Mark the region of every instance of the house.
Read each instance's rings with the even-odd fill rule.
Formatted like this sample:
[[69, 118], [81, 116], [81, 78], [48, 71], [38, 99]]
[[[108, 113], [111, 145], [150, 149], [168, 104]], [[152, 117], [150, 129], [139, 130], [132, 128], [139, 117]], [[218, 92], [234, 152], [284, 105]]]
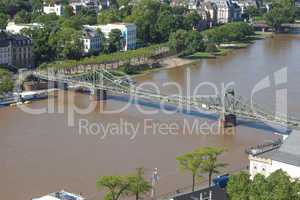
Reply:
[[1, 31], [0, 34], [0, 65], [11, 66], [12, 62], [12, 55], [11, 57], [12, 50], [10, 41], [5, 33], [6, 32]]
[[218, 186], [213, 186], [211, 187], [210, 187], [198, 190], [194, 192], [186, 193], [182, 194], [178, 194], [176, 195], [172, 198], [169, 200], [228, 200], [228, 198], [225, 189], [221, 188]]
[[217, 8], [217, 21], [220, 25], [221, 24], [229, 23], [229, 22], [241, 20], [241, 9], [238, 4], [230, 0], [212, 0], [212, 2], [216, 4]]
[[84, 28], [83, 31], [83, 39], [84, 49], [84, 53], [92, 53], [94, 52], [99, 53], [99, 52], [101, 48], [101, 38], [100, 33], [96, 30], [91, 29], [87, 28]]
[[217, 8], [217, 23], [222, 24], [228, 23], [232, 21], [232, 14], [231, 5], [230, 1], [226, 0], [214, 0], [216, 1], [212, 1], [216, 4]]
[[54, 13], [59, 16], [62, 16], [64, 11], [64, 6], [58, 3], [53, 3], [55, 4], [44, 4], [43, 7], [43, 12], [46, 14]]
[[206, 19], [208, 23], [208, 26], [211, 27], [217, 24], [218, 20], [217, 21], [218, 13], [218, 8], [216, 4], [212, 2], [206, 2], [204, 3], [204, 7], [206, 14]]
[[12, 66], [16, 68], [31, 68], [34, 66], [33, 63], [33, 46], [32, 41], [30, 38], [20, 35], [15, 34], [15, 35], [1, 30], [0, 35], [0, 64], [7, 66]]
[[9, 22], [6, 27], [6, 31], [7, 31], [14, 34], [20, 34], [22, 29], [31, 29], [31, 30], [36, 28], [40, 28], [44, 27], [42, 25], [38, 23], [22, 24], [15, 24], [15, 22]]
[[294, 131], [281, 143], [277, 143], [277, 145], [272, 145], [273, 148], [252, 148], [249, 154], [250, 166], [249, 168], [251, 177], [252, 178], [259, 173], [267, 176], [276, 171], [277, 170], [281, 169], [286, 172], [291, 178], [295, 179], [299, 179], [300, 177], [300, 131]]
[[33, 198], [32, 200], [84, 200], [84, 198], [82, 196], [75, 194], [67, 192], [62, 190], [62, 191], [57, 192], [49, 194], [48, 195], [37, 198]]
[[70, 6], [72, 7], [75, 14], [79, 12], [82, 7], [84, 7], [91, 10], [96, 11], [94, 12], [98, 13], [101, 7], [97, 0], [71, 0], [69, 3]]
[[92, 26], [88, 25], [84, 25], [84, 28], [88, 28], [93, 30], [95, 31], [99, 28], [104, 35], [107, 39], [109, 37], [109, 33], [114, 29], [117, 29], [121, 31], [123, 39], [123, 51], [131, 50], [136, 48], [136, 25], [131, 23], [113, 23], [115, 24], [98, 25]]

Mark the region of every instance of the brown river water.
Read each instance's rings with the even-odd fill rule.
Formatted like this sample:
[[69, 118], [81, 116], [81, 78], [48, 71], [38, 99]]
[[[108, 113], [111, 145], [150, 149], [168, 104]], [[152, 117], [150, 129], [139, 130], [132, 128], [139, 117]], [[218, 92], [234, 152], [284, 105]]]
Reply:
[[[104, 102], [99, 102], [95, 110], [86, 114], [75, 114], [73, 120], [73, 126], [68, 125], [68, 120], [74, 105], [67, 100], [53, 99], [54, 105], [63, 107], [64, 112], [57, 112], [35, 115], [27, 113], [17, 108], [6, 107], [0, 109], [0, 189], [1, 199], [18, 200], [29, 199], [62, 189], [81, 194], [89, 199], [102, 199], [102, 193], [97, 192], [96, 185], [97, 178], [104, 175], [126, 175], [132, 172], [139, 166], [145, 166], [146, 177], [150, 178], [153, 168], [158, 167], [160, 176], [158, 190], [159, 194], [164, 194], [192, 184], [190, 175], [179, 171], [176, 162], [177, 156], [199, 147], [210, 146], [224, 147], [228, 151], [220, 158], [229, 165], [225, 171], [230, 172], [245, 168], [248, 164], [247, 156], [244, 152], [245, 148], [279, 137], [273, 134], [273, 130], [255, 123], [240, 123], [234, 135], [219, 135], [214, 133], [214, 129], [204, 131], [201, 135], [197, 130], [187, 131], [185, 125], [196, 123], [212, 125], [216, 123], [214, 117], [199, 114], [167, 113], [155, 108], [156, 104], [145, 102], [130, 105], [125, 109], [119, 112], [111, 114], [104, 112], [123, 107], [126, 103], [122, 97], [114, 97]], [[187, 93], [188, 87], [195, 89], [199, 83], [208, 82], [221, 89], [222, 83], [234, 82], [235, 91], [248, 99], [254, 87], [262, 79], [269, 77], [271, 85], [253, 95], [256, 102], [265, 107], [274, 108], [276, 91], [287, 89], [287, 99], [288, 111], [300, 115], [300, 93], [299, 89], [300, 79], [300, 35], [279, 35], [272, 38], [257, 41], [248, 48], [236, 50], [226, 56], [215, 59], [202, 60], [197, 64], [152, 72], [136, 78], [138, 83], [150, 81], [156, 83], [163, 94], [174, 94], [179, 93], [175, 86], [165, 86], [166, 82], [175, 82], [183, 88], [183, 92]], [[89, 96], [82, 94], [75, 94], [75, 105], [79, 107], [85, 107], [90, 101]], [[111, 125], [122, 126], [125, 122], [136, 128], [136, 135], [134, 129], [124, 130], [118, 130], [107, 132], [102, 128]], [[276, 83], [276, 78], [273, 73], [286, 67], [287, 71], [287, 81]], [[47, 108], [47, 100], [30, 103], [31, 108]], [[203, 86], [199, 91], [204, 94], [212, 94], [212, 88]], [[61, 92], [65, 97], [74, 95], [72, 92]], [[86, 130], [82, 128], [82, 123], [90, 123]], [[141, 109], [156, 114], [142, 114]], [[158, 131], [159, 125], [163, 125], [162, 130]]]

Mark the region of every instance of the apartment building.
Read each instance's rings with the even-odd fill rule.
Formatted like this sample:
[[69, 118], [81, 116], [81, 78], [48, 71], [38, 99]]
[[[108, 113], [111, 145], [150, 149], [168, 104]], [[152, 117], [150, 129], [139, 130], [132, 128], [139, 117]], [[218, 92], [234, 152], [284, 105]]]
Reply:
[[114, 24], [98, 25], [92, 26], [88, 25], [84, 25], [84, 28], [88, 28], [94, 30], [100, 29], [104, 34], [107, 39], [109, 37], [109, 33], [114, 29], [117, 29], [121, 31], [123, 40], [123, 51], [131, 50], [136, 48], [136, 25], [131, 23], [112, 23]]

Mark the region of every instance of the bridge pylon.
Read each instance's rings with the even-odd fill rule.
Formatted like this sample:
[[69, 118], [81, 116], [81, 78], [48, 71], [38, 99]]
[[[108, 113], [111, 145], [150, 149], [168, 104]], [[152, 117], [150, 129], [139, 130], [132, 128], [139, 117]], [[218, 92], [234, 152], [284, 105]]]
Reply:
[[226, 91], [223, 102], [223, 109], [221, 113], [220, 112], [219, 123], [219, 128], [220, 134], [225, 135], [230, 135], [235, 134], [236, 127], [237, 123], [237, 118], [235, 114], [231, 114], [227, 112], [226, 112], [229, 107], [231, 107], [231, 109], [234, 109], [235, 100], [234, 99], [235, 93], [233, 89], [230, 89]]
[[103, 89], [95, 89], [94, 92], [94, 99], [97, 101], [102, 101], [107, 100], [107, 91]]

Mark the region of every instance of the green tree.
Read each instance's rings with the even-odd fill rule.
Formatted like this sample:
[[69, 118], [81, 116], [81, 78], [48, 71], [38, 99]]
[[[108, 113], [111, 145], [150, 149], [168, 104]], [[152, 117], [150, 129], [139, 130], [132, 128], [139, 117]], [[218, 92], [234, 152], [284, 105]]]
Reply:
[[196, 12], [198, 11], [192, 11], [188, 13], [184, 18], [184, 23], [183, 21], [186, 30], [190, 30], [195, 29], [197, 28], [199, 23], [202, 19], [202, 17]]
[[274, 172], [269, 176], [267, 177], [268, 187], [270, 187], [270, 199], [279, 200], [283, 200], [292, 199], [293, 195], [293, 186], [290, 180], [291, 180], [290, 176], [287, 175], [287, 173], [281, 170], [278, 170]]
[[122, 33], [121, 31], [117, 29], [113, 29], [109, 34], [109, 36], [107, 40], [107, 51], [110, 53], [114, 52], [119, 51], [122, 49], [123, 43]]
[[0, 13], [0, 29], [5, 29], [7, 25], [8, 21], [8, 16], [6, 14], [2, 13]]
[[170, 35], [170, 33], [174, 32], [176, 27], [176, 19], [170, 10], [168, 10], [160, 13], [156, 24], [156, 29], [158, 34], [157, 39], [160, 42], [166, 42], [168, 39]]
[[14, 87], [14, 83], [12, 79], [11, 75], [8, 71], [4, 69], [0, 69], [0, 97], [4, 94], [8, 92], [11, 92], [12, 91]]
[[202, 162], [201, 169], [202, 172], [207, 173], [208, 173], [209, 182], [209, 186], [211, 186], [212, 176], [215, 173], [219, 173], [219, 169], [221, 169], [225, 167], [226, 165], [225, 163], [219, 162], [218, 158], [224, 151], [225, 150], [221, 148], [211, 147], [206, 147], [198, 150], [199, 154], [202, 154], [204, 158]]
[[110, 23], [119, 22], [121, 21], [121, 16], [120, 18], [118, 10], [114, 9], [106, 9], [108, 10], [104, 10], [99, 13], [97, 20], [98, 24], [106, 24]]
[[56, 53], [55, 49], [56, 47], [49, 43], [49, 38], [53, 35], [54, 35], [56, 31], [53, 27], [46, 25], [42, 28], [39, 28], [31, 30], [32, 29], [24, 29], [23, 28], [22, 33], [32, 38], [33, 40], [33, 49], [35, 61], [36, 64], [39, 64], [43, 62], [47, 62], [55, 59], [56, 57]]
[[197, 31], [189, 31], [186, 38], [185, 39], [185, 45], [186, 47], [185, 54], [191, 54], [197, 52], [206, 50], [205, 49], [205, 47], [203, 37], [201, 33]]
[[238, 174], [231, 175], [228, 182], [226, 189], [228, 195], [230, 200], [250, 200], [249, 193], [251, 181], [250, 179], [250, 175], [247, 173], [243, 171]]
[[186, 49], [186, 38], [188, 34], [187, 31], [180, 29], [173, 33], [171, 33], [168, 44], [169, 44], [170, 50], [175, 52], [176, 53], [180, 53]]
[[181, 170], [190, 172], [192, 176], [192, 191], [194, 191], [195, 187], [195, 182], [197, 177], [201, 177], [200, 175], [202, 163], [203, 163], [203, 154], [200, 152], [196, 150], [195, 151], [185, 154], [181, 156], [177, 157], [177, 161]]
[[136, 24], [138, 28], [137, 31], [137, 35], [138, 39], [142, 41], [147, 44], [147, 43], [152, 42], [157, 42], [157, 37], [156, 24], [159, 14], [160, 7], [161, 5], [159, 1], [153, 0], [141, 0], [135, 5], [134, 6], [132, 10], [132, 14], [127, 18], [126, 17], [126, 21], [132, 22]]
[[135, 195], [136, 200], [139, 200], [142, 194], [146, 193], [146, 192], [150, 191], [151, 187], [150, 183], [144, 179], [144, 168], [137, 168], [137, 170], [136, 174], [128, 177], [129, 184], [130, 184], [129, 188], [129, 192]]
[[270, 188], [268, 183], [264, 175], [260, 174], [257, 174], [254, 178], [252, 183], [250, 186], [249, 192], [250, 200], [272, 200], [271, 196], [270, 195]]
[[277, 1], [273, 1], [272, 3], [272, 7], [271, 11], [265, 14], [264, 17], [268, 25], [272, 26], [275, 30], [276, 32], [280, 31], [281, 25], [284, 23], [290, 23], [294, 22], [295, 18], [295, 5], [293, 0], [279, 0]]
[[19, 12], [15, 15], [15, 23], [30, 23], [31, 21], [31, 13], [24, 10], [23, 10]]
[[97, 188], [100, 190], [106, 189], [107, 191], [107, 192], [105, 196], [105, 200], [119, 200], [122, 195], [126, 193], [130, 186], [130, 183], [128, 182], [128, 178], [124, 176], [102, 176], [104, 177], [100, 177], [97, 181]]
[[64, 7], [64, 12], [63, 13], [64, 17], [69, 18], [74, 15], [73, 7], [68, 5]]
[[251, 18], [252, 18], [252, 19], [260, 14], [259, 9], [255, 6], [251, 5], [253, 6], [248, 6], [245, 11], [246, 14]]

